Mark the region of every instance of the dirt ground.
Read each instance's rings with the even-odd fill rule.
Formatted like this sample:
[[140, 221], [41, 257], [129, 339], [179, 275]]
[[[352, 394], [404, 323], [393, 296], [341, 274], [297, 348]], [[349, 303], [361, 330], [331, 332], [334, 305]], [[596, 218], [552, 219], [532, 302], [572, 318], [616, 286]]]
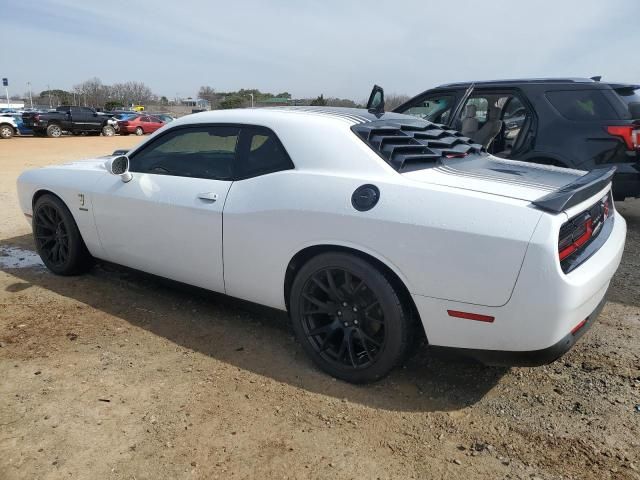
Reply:
[[[283, 314], [217, 295], [174, 285], [117, 267], [100, 265], [83, 277], [57, 278], [24, 256], [22, 266], [0, 262], [0, 334], [0, 479], [259, 479], [263, 478], [364, 479], [640, 479], [640, 200], [617, 204], [628, 223], [629, 232], [623, 264], [615, 277], [608, 302], [598, 322], [569, 354], [552, 365], [538, 368], [492, 368], [422, 349], [407, 365], [376, 385], [354, 386], [334, 380], [314, 368], [294, 340]], [[112, 152], [116, 148], [131, 146], [140, 139], [130, 137], [79, 137], [54, 139], [21, 137], [0, 142], [0, 256], [16, 248], [33, 250], [30, 228], [18, 208], [14, 181], [24, 169]]]

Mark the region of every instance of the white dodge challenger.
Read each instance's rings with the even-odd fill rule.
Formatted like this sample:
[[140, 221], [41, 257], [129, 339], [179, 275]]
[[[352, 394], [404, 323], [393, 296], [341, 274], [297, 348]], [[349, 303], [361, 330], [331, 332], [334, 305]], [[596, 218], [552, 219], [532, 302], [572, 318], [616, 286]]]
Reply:
[[424, 334], [429, 345], [454, 348], [491, 364], [536, 365], [553, 361], [569, 349], [597, 317], [625, 246], [626, 222], [615, 210], [610, 193], [613, 170], [576, 171], [495, 158], [456, 131], [409, 116], [358, 109], [276, 108], [204, 112], [169, 123], [130, 152], [29, 171], [18, 177], [20, 208], [32, 224], [37, 250], [50, 271], [63, 275], [79, 274], [89, 268], [93, 259], [109, 261], [163, 277], [288, 311], [299, 342], [317, 365], [331, 375], [354, 383], [380, 379], [405, 358], [413, 341]]

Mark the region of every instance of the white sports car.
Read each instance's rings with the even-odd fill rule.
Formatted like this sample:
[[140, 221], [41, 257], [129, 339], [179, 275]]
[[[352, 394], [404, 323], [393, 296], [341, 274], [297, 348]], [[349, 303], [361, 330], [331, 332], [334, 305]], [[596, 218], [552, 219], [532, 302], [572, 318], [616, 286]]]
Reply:
[[353, 382], [378, 380], [404, 359], [412, 342], [424, 332], [429, 345], [455, 348], [492, 364], [536, 365], [553, 361], [569, 349], [599, 314], [611, 279], [620, 263], [627, 226], [615, 209], [610, 194], [612, 170], [577, 171], [494, 158], [455, 131], [410, 116], [357, 109], [279, 107], [205, 112], [173, 121], [127, 153], [28, 171], [17, 180], [21, 208], [32, 224], [37, 249], [47, 267], [56, 274], [69, 275], [84, 272], [96, 258], [279, 309], [288, 310], [297, 338], [314, 361], [330, 375]]

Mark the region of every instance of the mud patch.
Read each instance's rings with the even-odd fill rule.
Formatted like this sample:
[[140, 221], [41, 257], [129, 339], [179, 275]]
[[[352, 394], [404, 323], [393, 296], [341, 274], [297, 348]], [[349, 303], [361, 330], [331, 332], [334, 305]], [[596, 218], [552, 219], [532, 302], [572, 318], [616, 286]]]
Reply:
[[17, 247], [5, 246], [0, 246], [0, 268], [12, 269], [33, 268], [43, 268], [44, 265], [39, 255], [35, 252]]

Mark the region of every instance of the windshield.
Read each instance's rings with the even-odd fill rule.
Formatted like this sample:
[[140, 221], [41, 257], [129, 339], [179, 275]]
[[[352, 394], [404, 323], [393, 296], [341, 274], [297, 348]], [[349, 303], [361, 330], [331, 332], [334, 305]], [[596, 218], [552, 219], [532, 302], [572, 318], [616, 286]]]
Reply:
[[118, 120], [125, 120], [136, 116], [138, 114], [118, 114], [113, 117], [114, 118]]

